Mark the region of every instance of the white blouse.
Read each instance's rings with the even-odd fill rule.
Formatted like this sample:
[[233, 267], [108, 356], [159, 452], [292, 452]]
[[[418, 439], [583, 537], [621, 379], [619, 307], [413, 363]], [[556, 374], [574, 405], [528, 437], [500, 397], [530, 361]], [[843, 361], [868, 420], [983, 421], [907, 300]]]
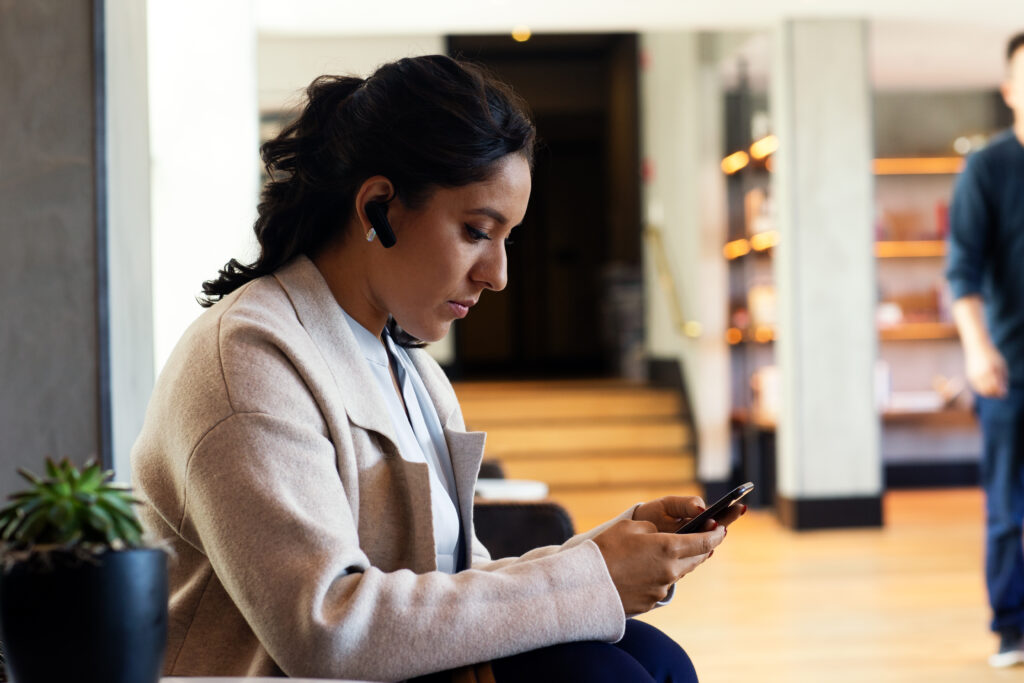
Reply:
[[[408, 462], [425, 462], [429, 468], [431, 501], [437, 570], [452, 574], [459, 570], [460, 559], [463, 555], [461, 525], [457, 504], [457, 493], [451, 461], [439, 416], [415, 367], [405, 349], [395, 344], [386, 329], [383, 334], [384, 343], [343, 310], [350, 327], [359, 344], [384, 396], [398, 440], [399, 454]], [[405, 404], [404, 409], [396, 393], [389, 369], [389, 358], [394, 363], [395, 371]]]

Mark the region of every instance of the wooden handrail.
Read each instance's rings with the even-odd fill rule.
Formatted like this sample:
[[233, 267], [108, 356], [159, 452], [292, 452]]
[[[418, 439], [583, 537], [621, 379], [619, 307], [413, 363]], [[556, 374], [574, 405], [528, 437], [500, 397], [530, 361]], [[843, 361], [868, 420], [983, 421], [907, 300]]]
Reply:
[[668, 298], [674, 327], [681, 336], [692, 338], [699, 338], [702, 333], [702, 325], [696, 320], [686, 320], [683, 312], [677, 284], [669, 262], [667, 258], [663, 234], [660, 228], [649, 226], [644, 230], [644, 235], [650, 244], [655, 256], [655, 261], [658, 273], [658, 282]]

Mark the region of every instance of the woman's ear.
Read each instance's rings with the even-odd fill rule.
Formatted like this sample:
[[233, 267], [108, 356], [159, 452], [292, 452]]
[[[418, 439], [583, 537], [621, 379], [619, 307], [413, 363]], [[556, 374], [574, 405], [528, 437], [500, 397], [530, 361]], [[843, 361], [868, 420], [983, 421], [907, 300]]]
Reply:
[[355, 198], [355, 214], [362, 233], [364, 234], [374, 227], [365, 209], [366, 205], [371, 202], [385, 204], [395, 197], [395, 191], [392, 182], [384, 176], [377, 175], [366, 179], [358, 189]]
[[387, 248], [395, 244], [395, 235], [387, 216], [388, 203], [395, 195], [394, 187], [390, 180], [383, 176], [374, 176], [364, 181], [357, 192], [355, 200], [355, 210], [359, 231], [368, 243], [379, 237], [381, 245]]

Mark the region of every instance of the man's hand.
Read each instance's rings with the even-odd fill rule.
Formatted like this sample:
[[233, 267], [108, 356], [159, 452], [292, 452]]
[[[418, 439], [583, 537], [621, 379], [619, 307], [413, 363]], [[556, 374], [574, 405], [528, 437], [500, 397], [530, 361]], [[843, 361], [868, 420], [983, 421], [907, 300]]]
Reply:
[[967, 379], [973, 390], [982, 396], [992, 398], [1001, 398], [1006, 395], [1008, 388], [1008, 370], [1005, 360], [992, 342], [985, 324], [984, 316], [983, 301], [979, 295], [968, 295], [955, 300], [951, 310], [964, 348]]
[[979, 395], [990, 398], [1001, 398], [1006, 396], [1008, 388], [1008, 369], [1005, 359], [993, 345], [965, 346], [965, 359], [967, 379], [970, 385]]

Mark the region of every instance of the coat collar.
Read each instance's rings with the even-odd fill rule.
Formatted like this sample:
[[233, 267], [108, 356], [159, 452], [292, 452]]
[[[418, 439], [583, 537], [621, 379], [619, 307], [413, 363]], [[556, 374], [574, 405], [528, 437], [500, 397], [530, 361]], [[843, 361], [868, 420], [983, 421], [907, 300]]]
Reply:
[[[291, 300], [300, 322], [324, 357], [343, 397], [345, 411], [350, 421], [362, 428], [374, 431], [389, 439], [397, 452], [398, 442], [387, 406], [364, 356], [362, 349], [350, 328], [343, 312], [318, 269], [304, 254], [273, 274]], [[483, 456], [486, 434], [482, 432], [467, 432], [453, 389], [441, 370], [425, 351], [415, 349], [410, 355], [436, 408], [445, 433], [455, 477], [467, 555], [473, 546], [471, 519], [475, 484]]]
[[398, 442], [387, 406], [358, 343], [349, 326], [344, 313], [335, 299], [321, 273], [308, 257], [301, 255], [274, 273], [293, 305], [300, 322], [324, 357], [343, 398], [345, 410], [350, 421], [365, 429], [374, 431], [388, 438], [397, 449]]

